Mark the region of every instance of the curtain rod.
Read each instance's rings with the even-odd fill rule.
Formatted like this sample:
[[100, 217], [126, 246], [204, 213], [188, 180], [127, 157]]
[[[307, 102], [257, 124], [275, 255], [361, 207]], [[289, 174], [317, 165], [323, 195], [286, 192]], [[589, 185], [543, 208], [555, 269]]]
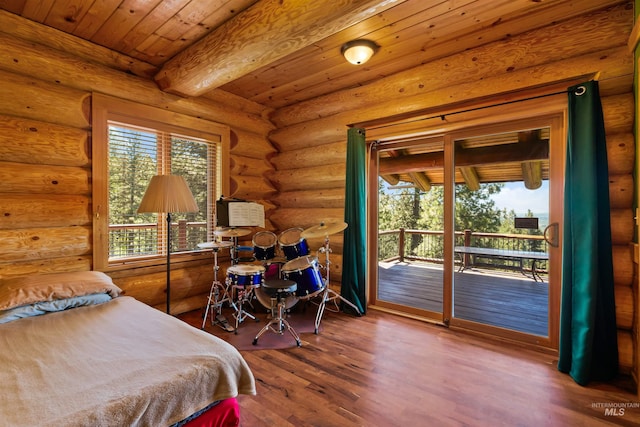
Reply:
[[[519, 99], [477, 107], [455, 111], [444, 114], [439, 114], [422, 118], [404, 121], [385, 125], [370, 127], [366, 129], [381, 129], [398, 125], [423, 121], [439, 118], [444, 121], [447, 115], [448, 116], [481, 110], [500, 106], [509, 105], [515, 103], [538, 99], [546, 97], [569, 93], [570, 89], [556, 92]], [[583, 86], [579, 86], [576, 95], [581, 96], [586, 90]], [[583, 90], [578, 93], [581, 88]]]

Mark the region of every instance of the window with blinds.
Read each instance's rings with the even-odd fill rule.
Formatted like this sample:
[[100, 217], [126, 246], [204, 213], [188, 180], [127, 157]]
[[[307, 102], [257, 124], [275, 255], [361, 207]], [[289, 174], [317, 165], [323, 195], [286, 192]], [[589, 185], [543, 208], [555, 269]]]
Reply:
[[108, 221], [109, 261], [118, 261], [122, 259], [166, 255], [166, 213], [152, 214], [138, 214], [137, 210], [149, 182], [154, 175], [171, 174], [184, 177], [199, 207], [199, 213], [171, 213], [171, 253], [199, 250], [196, 244], [212, 240], [215, 198], [220, 194], [220, 144], [200, 138], [114, 121], [108, 121], [108, 174], [109, 216]]
[[208, 259], [211, 253], [199, 250], [196, 244], [213, 240], [216, 200], [229, 192], [230, 149], [231, 131], [229, 126], [192, 115], [171, 111], [171, 106], [155, 107], [98, 93], [92, 93], [92, 175], [92, 213], [93, 241], [92, 268], [99, 271], [112, 271], [166, 264], [167, 212], [138, 214], [137, 210], [151, 178], [156, 175], [174, 174], [184, 177], [199, 207], [198, 213], [171, 213], [171, 243], [172, 263], [190, 262]]

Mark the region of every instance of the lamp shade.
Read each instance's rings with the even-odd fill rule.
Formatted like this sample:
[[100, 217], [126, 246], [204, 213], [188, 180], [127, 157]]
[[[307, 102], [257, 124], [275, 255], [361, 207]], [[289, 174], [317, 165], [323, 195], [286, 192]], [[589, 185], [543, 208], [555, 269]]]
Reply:
[[375, 53], [379, 47], [375, 42], [369, 40], [359, 39], [360, 40], [355, 40], [345, 43], [340, 50], [347, 61], [355, 65], [361, 65], [368, 61]]
[[198, 212], [199, 209], [189, 188], [185, 180], [182, 176], [174, 175], [156, 175], [151, 179], [138, 209], [137, 213], [164, 212], [168, 213], [185, 212]]

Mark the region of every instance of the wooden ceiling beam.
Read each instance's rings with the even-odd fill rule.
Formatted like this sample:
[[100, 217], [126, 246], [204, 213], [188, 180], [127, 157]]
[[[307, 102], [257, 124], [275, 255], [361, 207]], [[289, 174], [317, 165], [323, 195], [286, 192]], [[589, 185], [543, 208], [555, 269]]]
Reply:
[[245, 10], [216, 29], [201, 40], [183, 51], [167, 62], [155, 77], [157, 83], [163, 91], [190, 96], [198, 96], [258, 69], [401, 3], [406, 0], [345, 0], [337, 2], [321, 2], [313, 0], [296, 1], [262, 0]]
[[[383, 179], [389, 184], [393, 186], [397, 185], [400, 181], [400, 177], [399, 174], [390, 174], [386, 175], [381, 175], [382, 180]], [[390, 150], [388, 153], [391, 157], [395, 157], [399, 156], [399, 155], [398, 151], [394, 150]]]
[[[464, 167], [513, 162], [522, 162], [536, 160], [544, 160], [548, 158], [549, 150], [547, 141], [539, 140], [525, 144], [514, 144], [484, 147], [471, 149], [457, 150], [456, 155], [456, 167]], [[417, 172], [423, 172], [430, 169], [439, 169], [444, 167], [443, 152], [437, 152], [390, 158], [392, 157], [380, 159], [379, 166], [379, 175]]]
[[542, 184], [542, 161], [528, 161], [521, 164], [523, 179], [525, 187], [530, 190], [534, 190], [540, 188]]
[[398, 174], [392, 174], [388, 175], [382, 175], [381, 178], [386, 181], [389, 185], [395, 186], [396, 185], [400, 182], [400, 178]]
[[[421, 172], [410, 172], [408, 175], [409, 177], [416, 187], [422, 191], [427, 192], [431, 189], [431, 183], [429, 177], [425, 173]], [[390, 150], [388, 153], [390, 157], [396, 158], [407, 154], [405, 150]], [[395, 173], [391, 176], [397, 176]]]
[[[521, 163], [521, 166], [524, 184], [526, 189], [534, 190], [540, 188], [542, 184], [542, 161], [526, 161]], [[529, 144], [541, 141], [541, 133], [540, 129], [518, 133], [518, 138], [519, 144]]]
[[466, 185], [471, 191], [475, 191], [479, 190], [480, 186], [480, 181], [476, 169], [473, 167], [461, 167], [459, 170], [464, 179]]
[[417, 172], [413, 173], [410, 173], [409, 176], [417, 188], [424, 192], [428, 192], [431, 188], [431, 182], [427, 175], [422, 172]]

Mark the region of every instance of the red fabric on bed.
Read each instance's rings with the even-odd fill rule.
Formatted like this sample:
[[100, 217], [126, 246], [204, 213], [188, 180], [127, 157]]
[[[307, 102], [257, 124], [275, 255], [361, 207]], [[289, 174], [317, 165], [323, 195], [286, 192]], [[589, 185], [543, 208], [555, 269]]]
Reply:
[[215, 406], [186, 423], [183, 427], [238, 427], [240, 419], [239, 406], [237, 400], [234, 398], [229, 398], [221, 401]]

